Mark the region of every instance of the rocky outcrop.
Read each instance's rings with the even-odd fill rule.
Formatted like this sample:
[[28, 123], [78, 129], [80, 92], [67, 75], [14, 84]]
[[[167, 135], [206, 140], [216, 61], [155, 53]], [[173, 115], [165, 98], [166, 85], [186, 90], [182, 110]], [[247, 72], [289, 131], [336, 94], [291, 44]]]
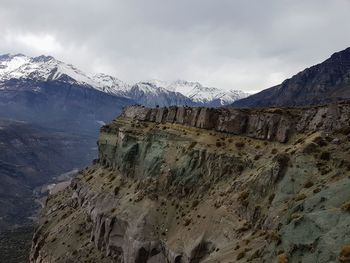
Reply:
[[40, 218], [39, 226], [33, 239], [31, 262], [91, 262], [160, 263], [267, 262], [313, 262], [326, 263], [346, 259], [346, 248], [350, 243], [349, 237], [350, 229], [349, 220], [350, 152], [349, 104], [340, 104], [307, 109], [275, 109], [253, 110], [218, 109], [176, 107], [152, 109], [137, 107], [126, 108], [121, 116], [102, 128], [98, 142], [99, 156], [91, 166], [81, 171], [68, 187], [50, 196]]
[[247, 136], [252, 138], [282, 142], [286, 142], [291, 135], [296, 132], [313, 132], [321, 130], [328, 131], [339, 129], [345, 123], [350, 121], [350, 104], [346, 103], [335, 104], [312, 108], [306, 110], [302, 108], [298, 109], [276, 109], [247, 110], [228, 108], [197, 108], [181, 107], [159, 108], [154, 109], [137, 106], [125, 107], [121, 116], [130, 119], [140, 121], [147, 121], [161, 123], [169, 123], [180, 124], [204, 129], [208, 129], [231, 134]]

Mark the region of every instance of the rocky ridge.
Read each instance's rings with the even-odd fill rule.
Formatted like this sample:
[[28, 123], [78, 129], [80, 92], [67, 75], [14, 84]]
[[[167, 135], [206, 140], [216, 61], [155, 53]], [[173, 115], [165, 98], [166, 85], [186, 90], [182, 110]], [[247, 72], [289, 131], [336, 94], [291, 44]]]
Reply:
[[277, 107], [318, 105], [332, 103], [346, 99], [350, 99], [350, 47], [341, 51], [335, 53], [329, 58], [323, 62], [305, 69], [292, 77], [284, 81], [280, 84], [262, 91], [246, 98], [236, 101], [232, 105], [235, 107]]
[[[282, 110], [277, 108], [265, 109], [246, 109], [191, 107], [183, 107], [155, 108], [155, 109], [136, 106], [127, 107], [122, 113], [122, 117], [128, 118], [139, 121], [145, 121], [161, 123], [173, 123], [191, 126], [197, 128], [209, 129], [221, 132], [238, 135], [242, 135], [258, 139], [263, 139], [281, 142], [286, 142], [291, 134], [297, 132], [315, 132], [319, 130], [327, 131], [341, 128], [346, 121], [350, 119], [350, 109], [346, 103], [342, 104], [332, 104], [326, 107], [316, 107], [305, 110], [292, 108]], [[106, 125], [104, 129], [109, 128]]]
[[134, 262], [138, 263], [167, 262], [181, 263], [218, 262], [335, 262], [349, 262], [350, 228], [350, 191], [350, 151], [349, 102], [306, 109], [271, 109], [249, 110], [191, 108], [167, 108], [151, 109], [139, 107], [126, 107], [121, 116], [102, 128], [98, 142], [99, 158], [89, 167], [81, 171], [68, 187], [49, 197], [33, 239], [30, 262]]

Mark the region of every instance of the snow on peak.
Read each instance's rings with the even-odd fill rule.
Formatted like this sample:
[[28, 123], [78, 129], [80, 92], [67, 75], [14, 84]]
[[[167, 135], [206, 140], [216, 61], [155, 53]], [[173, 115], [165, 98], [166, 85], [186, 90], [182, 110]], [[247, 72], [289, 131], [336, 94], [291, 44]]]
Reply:
[[113, 95], [124, 96], [128, 96], [124, 93], [129, 90], [129, 85], [116, 78], [102, 73], [92, 76], [88, 75], [72, 65], [58, 60], [51, 56], [42, 55], [37, 57], [30, 57], [20, 54], [15, 55], [8, 54], [0, 56], [0, 80], [19, 79], [28, 79], [45, 81], [52, 80], [60, 80], [71, 83], [87, 86]]
[[100, 90], [101, 91], [114, 95], [129, 97], [128, 96], [127, 94], [130, 89], [130, 85], [120, 80], [119, 79], [103, 73], [98, 73], [92, 77], [92, 79], [95, 83], [94, 87]]
[[139, 82], [134, 85], [133, 85], [132, 89], [137, 89], [140, 91], [138, 92], [142, 92], [145, 94], [149, 94], [158, 95], [161, 93], [165, 93], [167, 94], [171, 92], [167, 89], [152, 81], [141, 81], [143, 82]]
[[0, 80], [18, 79], [49, 80], [58, 80], [64, 78], [67, 82], [67, 77], [72, 82], [76, 82], [80, 84], [90, 85], [94, 84], [90, 77], [89, 77], [81, 71], [72, 65], [64, 63], [58, 60], [51, 56], [46, 56], [42, 55], [37, 57], [29, 57], [21, 54], [13, 55], [8, 54], [0, 57]]
[[5, 54], [5, 55], [0, 56], [0, 78], [2, 79], [5, 75], [15, 71], [22, 66], [30, 61], [30, 58], [21, 54], [13, 55], [9, 54]]
[[227, 91], [223, 90], [213, 87], [206, 87], [202, 85], [198, 82], [194, 82], [183, 80], [177, 80], [169, 82], [165, 81], [155, 80], [148, 81], [156, 86], [165, 88], [167, 90], [180, 93], [189, 98], [195, 103], [206, 104], [210, 103], [211, 101], [215, 101], [218, 106], [222, 105], [226, 105], [231, 103], [237, 100], [248, 96], [249, 94], [243, 92], [239, 90], [231, 90]]

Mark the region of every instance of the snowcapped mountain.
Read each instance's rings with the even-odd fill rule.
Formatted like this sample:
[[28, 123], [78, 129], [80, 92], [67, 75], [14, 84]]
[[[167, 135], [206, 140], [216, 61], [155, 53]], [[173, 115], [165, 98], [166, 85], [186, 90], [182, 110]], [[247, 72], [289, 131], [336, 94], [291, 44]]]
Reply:
[[[124, 96], [113, 96], [108, 93], [114, 92], [109, 89], [111, 86], [115, 87], [117, 83], [122, 84], [115, 79], [113, 85], [106, 85], [107, 80], [101, 76], [91, 77], [73, 66], [59, 61], [54, 58], [49, 56], [29, 57], [21, 54], [13, 55], [8, 54], [0, 56], [0, 118], [20, 120], [29, 122], [60, 130], [78, 131], [85, 134], [91, 132], [95, 135], [102, 122], [108, 122], [121, 112], [122, 108], [128, 105], [134, 104], [136, 102]], [[101, 82], [105, 84], [99, 84]]]
[[152, 80], [148, 82], [158, 87], [162, 87], [167, 90], [180, 93], [185, 96], [189, 98], [195, 104], [215, 107], [222, 106], [230, 104], [235, 101], [246, 97], [251, 95], [239, 90], [231, 90], [227, 91], [223, 90], [213, 87], [207, 87], [203, 86], [198, 82], [192, 82], [184, 80], [178, 80], [169, 82], [165, 81], [157, 80]]
[[[8, 81], [14, 79], [20, 80], [53, 81], [64, 82], [70, 84], [79, 85], [86, 88], [94, 89], [113, 96], [123, 97], [131, 99], [137, 103], [149, 106], [189, 105], [220, 106], [228, 105], [237, 100], [248, 96], [248, 94], [236, 90], [226, 91], [212, 87], [204, 87], [200, 83], [181, 80], [171, 81], [151, 80], [130, 85], [114, 77], [102, 73], [91, 76], [83, 72], [70, 64], [67, 64], [50, 56], [29, 57], [21, 54], [12, 55], [7, 54], [0, 56], [0, 82]], [[0, 89], [7, 88], [0, 84]]]
[[114, 95], [119, 95], [125, 92], [129, 89], [129, 85], [116, 78], [102, 73], [91, 76], [86, 74], [72, 65], [58, 60], [51, 56], [40, 56], [32, 58], [21, 54], [12, 55], [8, 54], [0, 56], [0, 81], [10, 80], [11, 79], [25, 79], [45, 81], [51, 81], [56, 80], [74, 84], [77, 84], [85, 86], [89, 86], [95, 89]]
[[176, 91], [181, 93], [188, 97], [193, 101], [197, 103], [206, 104], [213, 104], [214, 100], [219, 105], [211, 105], [214, 106], [223, 106], [231, 103], [239, 99], [249, 96], [249, 94], [239, 90], [231, 90], [227, 91], [223, 90], [213, 87], [206, 87], [197, 82], [190, 82], [182, 80], [177, 80], [169, 84], [167, 88], [170, 90]]
[[87, 85], [93, 85], [95, 84], [91, 78], [78, 69], [72, 65], [64, 63], [50, 56], [40, 56], [32, 58], [21, 54], [13, 55], [8, 54], [6, 55], [0, 56], [0, 80], [21, 79], [28, 79], [45, 81], [56, 80], [63, 80], [67, 82], [72, 82]]
[[178, 92], [168, 90], [168, 89], [158, 86], [151, 82], [139, 82], [134, 85], [130, 88], [128, 96], [142, 105], [146, 105], [152, 107], [160, 106], [179, 105], [195, 105], [195, 103], [189, 98]]
[[91, 85], [95, 88], [103, 92], [113, 95], [125, 97], [129, 97], [130, 85], [116, 78], [109, 75], [107, 75], [103, 73], [100, 73], [93, 76], [92, 79], [95, 82]]

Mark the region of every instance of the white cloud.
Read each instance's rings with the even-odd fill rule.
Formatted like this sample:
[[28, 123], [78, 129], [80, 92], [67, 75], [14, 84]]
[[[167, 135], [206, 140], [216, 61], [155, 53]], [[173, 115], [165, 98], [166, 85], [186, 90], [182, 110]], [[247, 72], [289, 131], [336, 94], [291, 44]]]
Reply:
[[34, 50], [32, 51], [35, 53], [45, 53], [43, 54], [56, 53], [61, 52], [63, 49], [62, 45], [55, 39], [55, 37], [47, 33], [41, 34], [28, 33], [22, 34], [11, 34], [9, 33], [4, 36], [5, 40], [8, 44], [18, 46], [22, 46], [26, 49]]
[[0, 28], [0, 53], [24, 53], [31, 55], [50, 54], [64, 61], [74, 64], [85, 71], [94, 72], [103, 71], [130, 82], [151, 78], [164, 79], [185, 79], [199, 81], [207, 85], [225, 88], [236, 88], [252, 92], [277, 84], [302, 69], [325, 59], [334, 52], [349, 46], [350, 40], [349, 28], [350, 22], [350, 0], [310, 0], [306, 1], [284, 0], [175, 0], [105, 0], [97, 1], [89, 0], [59, 1], [33, 0], [3, 0], [1, 4], [0, 17], [2, 24]]

